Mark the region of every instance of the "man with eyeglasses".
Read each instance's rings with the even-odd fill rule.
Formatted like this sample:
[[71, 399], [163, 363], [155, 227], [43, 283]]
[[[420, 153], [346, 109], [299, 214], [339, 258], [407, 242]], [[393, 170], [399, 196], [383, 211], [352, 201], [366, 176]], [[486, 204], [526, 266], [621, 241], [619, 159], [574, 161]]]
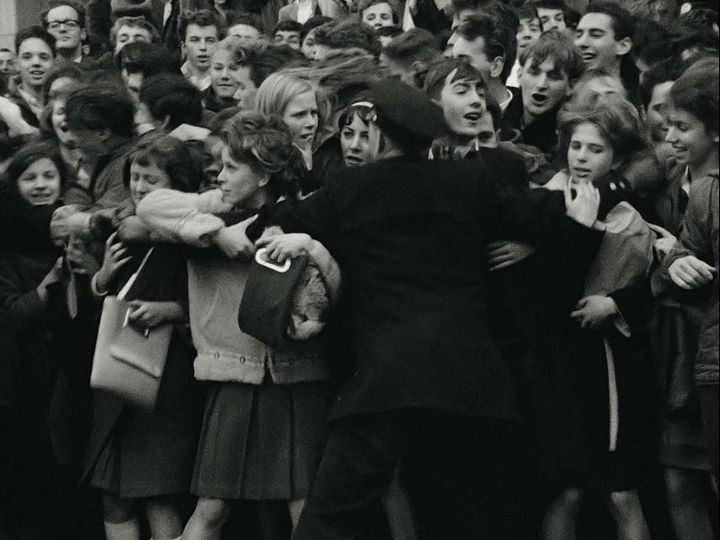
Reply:
[[47, 31], [55, 38], [56, 42], [55, 48], [58, 61], [65, 61], [78, 63], [82, 62], [84, 57], [83, 44], [87, 37], [85, 29], [85, 10], [83, 6], [73, 0], [51, 0], [47, 8], [42, 14], [42, 22]]

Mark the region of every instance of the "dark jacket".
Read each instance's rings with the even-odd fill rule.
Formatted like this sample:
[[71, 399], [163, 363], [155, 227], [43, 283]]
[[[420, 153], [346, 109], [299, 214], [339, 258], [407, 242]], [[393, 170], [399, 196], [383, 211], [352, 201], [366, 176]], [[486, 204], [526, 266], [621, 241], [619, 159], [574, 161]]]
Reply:
[[92, 211], [115, 207], [127, 199], [129, 195], [128, 187], [124, 184], [124, 175], [126, 164], [126, 160], [135, 147], [134, 141], [119, 138], [108, 154], [98, 157], [93, 169], [91, 176], [89, 189], [85, 190], [77, 184], [73, 184], [72, 189], [65, 194], [65, 204], [78, 204], [85, 207], [85, 211]]
[[51, 216], [59, 204], [43, 206], [32, 206], [20, 197], [16, 189], [12, 189], [6, 182], [0, 182], [0, 249], [7, 249], [15, 251], [32, 252], [39, 250], [46, 251], [53, 248], [49, 235], [49, 228]]
[[718, 176], [710, 176], [693, 184], [679, 242], [667, 256], [655, 277], [664, 282], [670, 292], [675, 292], [680, 299], [702, 296], [705, 303], [705, 315], [701, 325], [695, 369], [696, 383], [701, 384], [718, 384], [720, 379], [719, 374], [718, 344], [719, 336], [718, 294], [719, 282], [717, 274], [711, 283], [695, 291], [685, 294], [671, 282], [668, 272], [670, 265], [679, 258], [689, 255], [693, 255], [718, 269], [720, 263], [718, 243], [720, 220], [718, 206], [720, 201]]
[[[195, 435], [202, 396], [193, 376], [192, 363], [195, 353], [183, 324], [176, 324], [172, 336], [158, 394], [155, 413], [183, 421], [174, 432], [169, 421], [163, 434], [147, 433], [148, 441], [154, 441], [153, 437], [176, 437], [176, 446], [194, 445], [188, 438], [188, 432]], [[170, 245], [158, 244], [142, 271], [128, 293], [127, 300], [164, 301], [179, 301], [186, 304], [187, 285], [186, 257], [181, 247]], [[121, 414], [130, 412], [130, 417], [135, 418], [123, 400], [106, 394], [96, 393], [93, 425], [86, 452], [83, 476], [89, 473], [115, 429], [122, 431]], [[112, 292], [117, 292], [137, 270], [149, 247], [145, 245], [136, 245], [131, 248], [132, 261], [123, 268], [115, 282], [110, 285]], [[168, 444], [168, 439], [161, 444]]]
[[557, 117], [560, 105], [544, 113], [538, 117], [532, 123], [521, 128], [522, 141], [526, 144], [539, 148], [546, 156], [549, 161], [554, 161], [557, 155], [558, 136], [557, 131]]
[[333, 412], [335, 418], [415, 406], [497, 418], [513, 418], [516, 407], [511, 378], [490, 335], [487, 312], [484, 246], [503, 230], [503, 239], [539, 236], [558, 220], [565, 220], [563, 204], [557, 194], [520, 192], [504, 186], [491, 172], [494, 167], [479, 160], [451, 161], [415, 161], [402, 157], [343, 171], [341, 175], [331, 177], [325, 187], [301, 202], [293, 211], [276, 217], [286, 231], [305, 231], [328, 247], [343, 272], [349, 324], [355, 345], [351, 349], [357, 369], [340, 390]]

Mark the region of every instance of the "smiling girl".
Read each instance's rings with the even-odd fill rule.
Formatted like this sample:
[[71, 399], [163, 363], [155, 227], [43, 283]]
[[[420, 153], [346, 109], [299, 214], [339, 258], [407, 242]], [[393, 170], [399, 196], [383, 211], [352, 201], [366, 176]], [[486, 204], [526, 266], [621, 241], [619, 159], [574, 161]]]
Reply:
[[[59, 501], [48, 502], [59, 489], [66, 490], [67, 486], [59, 485], [61, 465], [56, 449], [58, 441], [50, 421], [51, 399], [65, 351], [58, 347], [57, 324], [63, 319], [60, 281], [63, 269], [60, 251], [47, 243], [24, 239], [22, 246], [13, 250], [6, 248], [0, 251], [0, 312], [5, 346], [0, 364], [0, 415], [4, 436], [0, 438], [0, 487], [2, 527], [18, 527], [31, 537], [45, 537], [53, 534], [52, 527], [62, 526], [57, 517], [68, 509]], [[13, 156], [1, 181], [7, 186], [7, 196], [13, 196], [17, 206], [50, 207], [58, 200], [65, 182], [65, 168], [57, 149], [52, 143], [33, 143], [23, 147]]]
[[648, 539], [648, 532], [636, 489], [643, 470], [643, 459], [651, 449], [652, 409], [648, 393], [651, 383], [645, 376], [649, 369], [643, 311], [647, 303], [644, 291], [653, 258], [654, 234], [629, 202], [632, 198], [622, 175], [632, 154], [645, 147], [636, 110], [629, 102], [618, 96], [610, 95], [600, 98], [592, 110], [567, 108], [560, 113], [558, 154], [566, 167], [544, 186], [549, 189], [562, 189], [593, 185], [600, 190], [600, 210], [595, 227], [605, 231], [598, 243], [580, 247], [570, 258], [548, 250], [537, 252], [538, 259], [547, 272], [543, 300], [543, 334], [549, 347], [546, 387], [551, 391], [536, 409], [543, 457], [554, 499], [547, 511], [544, 525], [546, 537], [557, 539], [575, 538], [578, 508], [587, 489], [602, 492], [607, 499], [621, 539]]

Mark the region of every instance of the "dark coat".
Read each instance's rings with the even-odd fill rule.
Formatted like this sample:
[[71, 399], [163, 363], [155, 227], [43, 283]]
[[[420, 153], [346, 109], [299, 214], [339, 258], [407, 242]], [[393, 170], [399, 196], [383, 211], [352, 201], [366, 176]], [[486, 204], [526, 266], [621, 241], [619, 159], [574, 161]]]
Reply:
[[657, 280], [665, 285], [665, 289], [682, 301], [689, 301], [702, 299], [703, 313], [698, 344], [698, 353], [695, 365], [695, 378], [698, 385], [718, 384], [719, 378], [718, 341], [719, 337], [718, 290], [718, 277], [704, 287], [691, 291], [682, 291], [670, 281], [668, 270], [670, 265], [679, 258], [689, 255], [693, 255], [718, 269], [720, 262], [718, 243], [720, 218], [718, 216], [719, 182], [716, 174], [695, 182], [691, 189], [688, 208], [684, 219], [682, 231], [678, 243], [664, 260], [662, 266], [656, 273]]
[[[126, 406], [122, 400], [106, 394], [96, 393], [96, 398], [93, 425], [86, 453], [83, 476], [89, 474], [100, 461], [105, 467], [108, 454], [122, 453], [121, 473], [123, 489], [134, 490], [139, 483], [151, 491], [147, 495], [167, 492], [176, 493], [188, 488], [199, 424], [202, 399], [200, 388], [194, 380], [192, 364], [195, 354], [189, 339], [181, 325], [177, 325], [173, 333], [161, 382], [156, 409], [152, 412], [136, 411]], [[150, 301], [183, 301], [186, 297], [186, 261], [182, 247], [159, 244], [150, 256], [147, 264], [128, 293], [127, 300], [139, 299]], [[130, 250], [134, 260], [128, 263], [111, 287], [113, 291], [119, 290], [139, 266], [149, 247], [137, 245]], [[93, 478], [109, 491], [115, 491], [115, 478], [106, 471], [94, 471]], [[140, 427], [147, 431], [140, 436], [136, 435]]]
[[[599, 330], [584, 330], [570, 315], [579, 300], [585, 296], [586, 278], [598, 252], [603, 235], [597, 232], [584, 243], [559, 242], [545, 245], [535, 256], [540, 286], [540, 327], [543, 362], [542, 371], [533, 383], [533, 421], [540, 447], [540, 454], [547, 480], [557, 487], [580, 486], [591, 487], [605, 491], [618, 491], [634, 488], [648, 454], [652, 449], [652, 366], [647, 355], [649, 347], [646, 326], [650, 297], [647, 280], [608, 294], [616, 303], [633, 334], [628, 338], [609, 325]], [[608, 371], [604, 338], [608, 341], [613, 353], [619, 400], [619, 432], [616, 452], [609, 452], [609, 393]], [[621, 189], [615, 191], [601, 190], [600, 220], [619, 203], [633, 198], [629, 192]]]
[[277, 217], [285, 231], [305, 231], [328, 247], [343, 271], [349, 325], [354, 341], [353, 353], [357, 369], [340, 390], [333, 412], [336, 417], [415, 407], [422, 407], [496, 418], [514, 417], [516, 402], [508, 369], [501, 359], [488, 327], [484, 246], [503, 232], [503, 239], [537, 237], [558, 221], [567, 221], [559, 194], [520, 192], [503, 185], [491, 171], [495, 166], [485, 160], [412, 162], [409, 158], [397, 158], [345, 171], [329, 179], [326, 187], [298, 204], [294, 211]]
[[53, 249], [49, 234], [49, 226], [53, 211], [62, 203], [58, 202], [54, 205], [32, 206], [28, 203], [6, 182], [0, 182], [0, 249], [25, 252], [46, 251]]
[[525, 144], [537, 147], [545, 154], [549, 161], [554, 161], [557, 156], [558, 134], [557, 116], [561, 105], [558, 106], [544, 113], [538, 117], [531, 123], [521, 128], [522, 140]]

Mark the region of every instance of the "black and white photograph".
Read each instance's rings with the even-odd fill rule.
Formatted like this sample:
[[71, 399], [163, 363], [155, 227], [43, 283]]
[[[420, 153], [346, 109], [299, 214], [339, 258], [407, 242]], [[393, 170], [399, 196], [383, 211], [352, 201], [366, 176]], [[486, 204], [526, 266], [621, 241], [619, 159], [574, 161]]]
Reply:
[[718, 540], [720, 333], [720, 37], [718, 0], [0, 0], [0, 540]]

